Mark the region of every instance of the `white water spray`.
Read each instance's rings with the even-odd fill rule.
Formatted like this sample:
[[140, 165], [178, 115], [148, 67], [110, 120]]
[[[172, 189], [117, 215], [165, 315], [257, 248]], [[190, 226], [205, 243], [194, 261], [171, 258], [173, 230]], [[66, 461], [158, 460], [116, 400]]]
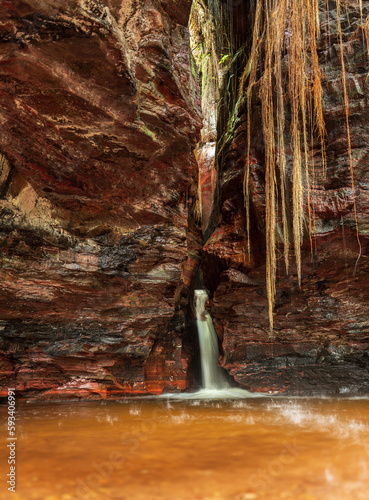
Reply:
[[207, 390], [218, 389], [224, 389], [230, 387], [223, 370], [218, 364], [219, 353], [217, 335], [215, 331], [211, 317], [205, 308], [205, 304], [208, 299], [208, 293], [204, 290], [195, 290], [196, 306], [195, 304], [201, 359], [201, 365], [203, 389]]
[[195, 290], [195, 297], [196, 301], [195, 305], [198, 330], [200, 349], [203, 389], [186, 397], [189, 399], [195, 398], [202, 399], [228, 399], [257, 397], [261, 395], [255, 394], [238, 387], [233, 387], [229, 384], [227, 375], [225, 370], [219, 366], [218, 362], [219, 354], [217, 334], [216, 334], [210, 314], [205, 310], [205, 304], [208, 299], [208, 293], [204, 290]]
[[205, 306], [208, 296], [205, 290], [195, 290], [195, 295], [196, 301], [195, 305], [198, 330], [200, 349], [203, 388], [194, 393], [164, 394], [161, 397], [184, 400], [191, 400], [202, 399], [206, 400], [213, 399], [230, 399], [260, 397], [262, 394], [252, 393], [238, 387], [231, 387], [227, 379], [226, 371], [220, 367], [218, 363], [219, 353], [217, 337], [210, 314], [206, 311]]

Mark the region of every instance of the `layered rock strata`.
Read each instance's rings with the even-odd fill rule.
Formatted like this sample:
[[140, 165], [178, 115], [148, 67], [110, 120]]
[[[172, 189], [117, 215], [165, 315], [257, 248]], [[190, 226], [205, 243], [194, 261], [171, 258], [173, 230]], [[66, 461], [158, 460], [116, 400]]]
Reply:
[[[369, 241], [368, 208], [369, 204], [368, 187], [369, 177], [367, 135], [364, 125], [369, 117], [367, 78], [367, 48], [358, 5], [350, 3], [347, 12], [342, 12], [343, 49], [346, 66], [346, 81], [349, 97], [349, 111], [355, 190], [351, 185], [346, 124], [342, 92], [340, 50], [335, 7], [330, 7], [329, 27], [325, 15], [325, 2], [321, 2], [321, 36], [318, 47], [323, 76], [323, 104], [327, 135], [327, 164], [325, 174], [318, 142], [314, 143], [309, 155], [314, 158], [314, 173], [310, 178], [310, 196], [311, 222], [313, 237], [310, 246], [308, 226], [308, 201], [306, 188], [304, 201], [306, 223], [302, 257], [302, 285], [298, 286], [297, 273], [293, 263], [288, 277], [285, 273], [280, 230], [278, 234], [277, 294], [274, 312], [274, 330], [272, 336], [269, 330], [265, 277], [265, 157], [260, 103], [257, 88], [254, 93], [251, 128], [252, 132], [250, 183], [251, 255], [247, 253], [246, 217], [242, 190], [247, 144], [247, 119], [245, 99], [238, 102], [238, 111], [227, 150], [218, 166], [220, 198], [217, 211], [213, 212], [214, 229], [204, 248], [208, 263], [218, 262], [222, 277], [212, 281], [214, 296], [209, 309], [223, 344], [223, 364], [241, 385], [254, 391], [298, 394], [367, 393], [369, 369], [368, 258]], [[287, 191], [290, 196], [292, 181], [292, 154], [287, 150]], [[369, 2], [363, 2], [363, 18], [368, 14]], [[357, 209], [357, 225], [355, 220], [354, 197]], [[291, 264], [295, 256], [290, 248]], [[220, 212], [221, 222], [217, 223]]]
[[[317, 142], [312, 144], [314, 174], [309, 183], [313, 233], [312, 246], [309, 241], [308, 200], [305, 195], [306, 229], [302, 252], [302, 284], [299, 288], [291, 249], [291, 271], [286, 277], [283, 265], [283, 243], [278, 236], [278, 273], [273, 336], [269, 329], [265, 283], [265, 159], [260, 102], [256, 88], [253, 99], [250, 186], [251, 251], [248, 255], [243, 186], [247, 139], [246, 99], [236, 93], [249, 55], [254, 2], [198, 2], [198, 21], [192, 48], [202, 79], [203, 133], [196, 66], [190, 57], [188, 24], [191, 2], [114, 0], [15, 0], [0, 3], [0, 26], [0, 258], [0, 388], [3, 396], [8, 386], [15, 386], [19, 395], [29, 398], [107, 398], [187, 390], [193, 386], [198, 354], [190, 304], [196, 276], [213, 296], [208, 306], [221, 341], [221, 363], [240, 385], [254, 391], [285, 394], [356, 394], [368, 392], [369, 356], [368, 273], [369, 219], [367, 143], [367, 51], [358, 2], [348, 2], [342, 20], [355, 184], [353, 191], [349, 172], [347, 132], [342, 101], [341, 66], [335, 6], [329, 4], [329, 26], [325, 12], [326, 1], [320, 1], [321, 35], [318, 48], [323, 77], [323, 98], [327, 137], [327, 165], [325, 174]], [[288, 170], [287, 193], [291, 193], [291, 152], [287, 150]], [[363, 19], [369, 12], [369, 2], [363, 1]]]
[[[188, 367], [191, 345], [184, 333], [184, 307], [176, 290], [182, 282], [188, 259], [186, 235], [188, 205], [193, 197], [192, 179], [197, 177], [197, 167], [193, 153], [201, 125], [199, 93], [190, 62], [188, 22], [191, 2], [156, 1], [76, 0], [57, 2], [50, 0], [17, 0], [0, 4], [0, 102], [1, 200], [0, 253], [2, 263], [0, 289], [0, 384], [3, 394], [8, 386], [14, 386], [24, 397], [61, 397], [106, 398], [124, 395], [156, 393], [186, 389], [191, 382]], [[162, 356], [158, 361], [161, 340], [166, 334]]]

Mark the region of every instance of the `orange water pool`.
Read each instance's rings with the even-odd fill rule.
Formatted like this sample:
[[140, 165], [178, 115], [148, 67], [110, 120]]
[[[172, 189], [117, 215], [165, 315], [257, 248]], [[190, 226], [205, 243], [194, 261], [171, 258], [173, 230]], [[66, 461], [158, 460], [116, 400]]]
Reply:
[[[254, 500], [258, 499], [311, 500], [367, 500], [369, 496], [369, 400], [295, 399], [260, 398], [234, 401], [205, 401], [139, 400], [118, 402], [84, 403], [17, 404], [16, 493], [8, 493], [6, 482], [8, 448], [4, 438], [0, 453], [1, 472], [0, 499], [29, 500]], [[1, 407], [2, 435], [6, 436], [6, 408]]]

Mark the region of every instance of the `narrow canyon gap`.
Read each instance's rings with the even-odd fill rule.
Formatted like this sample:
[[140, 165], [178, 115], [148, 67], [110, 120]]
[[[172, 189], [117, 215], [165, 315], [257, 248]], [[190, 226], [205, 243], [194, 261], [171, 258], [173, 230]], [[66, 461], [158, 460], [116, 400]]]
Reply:
[[[250, 188], [251, 255], [247, 253], [246, 219], [243, 189], [247, 135], [246, 99], [239, 95], [240, 82], [250, 54], [254, 13], [247, 0], [194, 2], [190, 23], [191, 1], [151, 0], [138, 4], [132, 0], [68, 0], [61, 5], [53, 0], [15, 1], [0, 4], [0, 116], [1, 186], [0, 378], [2, 390], [14, 385], [20, 395], [31, 399], [74, 398], [97, 399], [195, 389], [198, 384], [199, 357], [192, 296], [197, 272], [210, 294], [209, 310], [221, 343], [220, 363], [246, 390], [290, 394], [367, 393], [369, 388], [368, 237], [369, 232], [368, 111], [367, 51], [358, 2], [350, 2], [342, 18], [344, 55], [350, 62], [347, 71], [358, 224], [362, 253], [359, 262], [347, 150], [347, 135], [340, 80], [341, 67], [334, 7], [330, 7], [330, 37], [325, 12], [325, 1], [321, 1], [320, 65], [325, 68], [323, 104], [327, 135], [327, 165], [324, 177], [318, 148], [312, 143], [314, 158], [315, 248], [312, 256], [307, 233], [302, 246], [302, 284], [299, 289], [295, 268], [286, 276], [279, 258], [273, 336], [270, 336], [265, 280], [265, 153], [259, 96], [253, 98]], [[364, 20], [369, 12], [369, 2], [362, 1]]]

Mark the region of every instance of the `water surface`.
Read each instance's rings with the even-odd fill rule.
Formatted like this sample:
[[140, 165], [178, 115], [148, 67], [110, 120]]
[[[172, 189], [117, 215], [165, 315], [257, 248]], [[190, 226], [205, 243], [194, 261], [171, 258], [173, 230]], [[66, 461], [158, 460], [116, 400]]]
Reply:
[[[367, 500], [369, 488], [369, 401], [365, 399], [350, 400], [258, 398], [226, 401], [168, 400], [164, 399], [128, 400], [118, 403], [107, 402], [81, 403], [17, 404], [17, 485], [15, 494], [8, 493], [1, 473], [0, 498], [18, 500], [70, 500], [74, 499], [99, 500], [246, 500], [260, 499], [275, 500]], [[0, 451], [1, 471], [7, 471], [5, 444]], [[1, 407], [0, 414], [4, 436], [6, 408]]]

